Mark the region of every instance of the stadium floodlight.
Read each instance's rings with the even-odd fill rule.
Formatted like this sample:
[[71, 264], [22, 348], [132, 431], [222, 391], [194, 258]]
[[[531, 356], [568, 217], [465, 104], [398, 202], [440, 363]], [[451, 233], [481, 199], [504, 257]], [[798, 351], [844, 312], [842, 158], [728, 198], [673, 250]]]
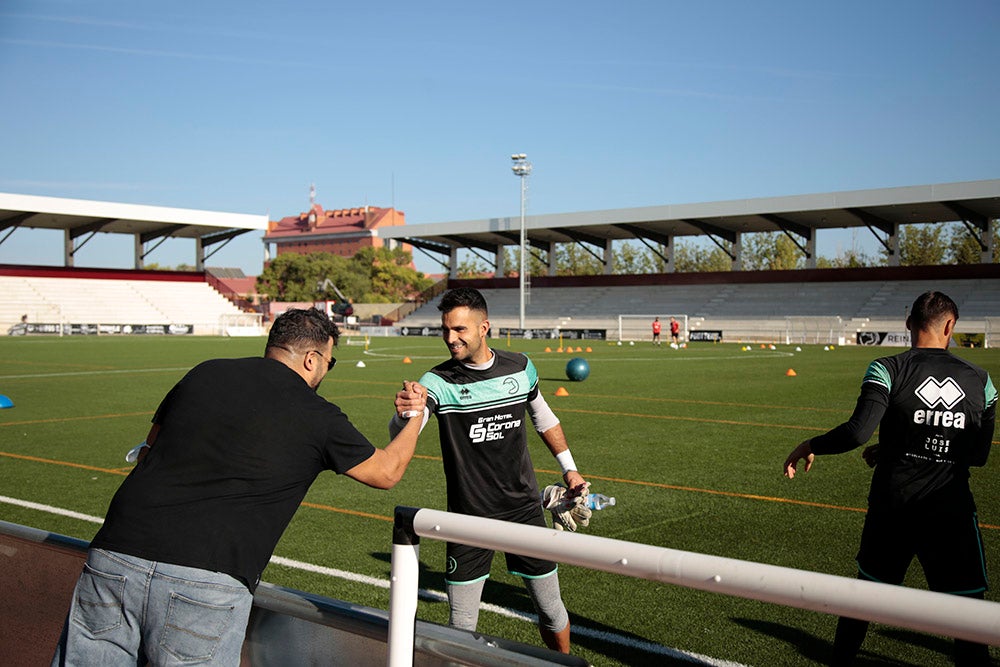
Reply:
[[510, 155], [513, 162], [512, 169], [513, 173], [521, 179], [520, 217], [520, 256], [519, 279], [519, 329], [525, 330], [525, 300], [527, 265], [526, 258], [526, 238], [525, 217], [526, 195], [526, 178], [531, 173], [532, 165], [527, 159], [526, 153], [518, 153]]

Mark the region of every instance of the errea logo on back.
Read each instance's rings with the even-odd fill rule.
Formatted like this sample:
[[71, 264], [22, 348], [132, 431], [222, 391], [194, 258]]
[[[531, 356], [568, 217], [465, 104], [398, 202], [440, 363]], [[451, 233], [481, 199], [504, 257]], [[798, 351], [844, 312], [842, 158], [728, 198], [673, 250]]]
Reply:
[[[964, 429], [966, 416], [964, 412], [951, 412], [952, 408], [965, 398], [965, 393], [955, 380], [949, 377], [942, 382], [930, 375], [915, 391], [916, 396], [930, 409], [926, 410], [914, 410], [913, 423]], [[934, 410], [939, 406], [946, 410]]]

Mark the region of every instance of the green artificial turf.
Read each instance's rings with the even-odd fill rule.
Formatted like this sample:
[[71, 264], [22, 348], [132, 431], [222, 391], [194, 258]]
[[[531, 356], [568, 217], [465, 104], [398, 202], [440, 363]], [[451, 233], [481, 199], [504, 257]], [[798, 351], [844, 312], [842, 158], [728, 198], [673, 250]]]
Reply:
[[[556, 352], [560, 342], [492, 340], [492, 346], [529, 353], [538, 368], [542, 390], [562, 422], [578, 465], [594, 490], [617, 497], [618, 506], [596, 513], [586, 533], [644, 544], [852, 577], [870, 473], [857, 452], [818, 459], [811, 473], [789, 481], [780, 474], [784, 457], [798, 442], [838, 424], [850, 415], [865, 368], [873, 358], [901, 350], [849, 347], [779, 346], [774, 350], [735, 344], [691, 344], [687, 349], [574, 341], [592, 352]], [[260, 355], [262, 338], [140, 337], [0, 338], [0, 392], [15, 403], [0, 414], [0, 495], [101, 518], [127, 467], [123, 454], [145, 436], [153, 412], [165, 392], [193, 365], [207, 358]], [[815, 665], [827, 658], [836, 619], [827, 615], [565, 565], [560, 568], [560, 581], [574, 627], [574, 651], [598, 665], [683, 664], [683, 651], [716, 661], [757, 665]], [[328, 472], [320, 476], [277, 547], [277, 556], [357, 575], [360, 580], [271, 564], [263, 577], [270, 582], [387, 610], [393, 509], [397, 504], [445, 509], [444, 481], [433, 419], [423, 433], [416, 456], [401, 484], [389, 491], [376, 491]], [[393, 395], [403, 379], [413, 379], [446, 356], [440, 339], [372, 338], [367, 346], [342, 344], [335, 352], [339, 364], [320, 387], [378, 447], [386, 444]], [[950, 665], [948, 639], [874, 624], [863, 650], [863, 664]], [[1000, 493], [996, 457], [973, 475], [990, 572], [1000, 573]], [[0, 501], [0, 519], [88, 540], [97, 532], [97, 523]], [[521, 582], [507, 573], [498, 557], [483, 602], [532, 613]], [[540, 645], [535, 627], [523, 620], [484, 609], [478, 628], [483, 632]], [[422, 588], [443, 592], [443, 543], [425, 539], [421, 541]], [[558, 466], [533, 433], [530, 446], [541, 486], [558, 480]], [[988, 369], [995, 380], [1000, 378], [1000, 351], [963, 348], [955, 352]], [[419, 602], [418, 617], [438, 623], [447, 622], [447, 603], [431, 599]], [[566, 362], [577, 355], [588, 360], [591, 374], [585, 382], [570, 382], [565, 375]], [[925, 588], [918, 564], [913, 564], [907, 584]]]

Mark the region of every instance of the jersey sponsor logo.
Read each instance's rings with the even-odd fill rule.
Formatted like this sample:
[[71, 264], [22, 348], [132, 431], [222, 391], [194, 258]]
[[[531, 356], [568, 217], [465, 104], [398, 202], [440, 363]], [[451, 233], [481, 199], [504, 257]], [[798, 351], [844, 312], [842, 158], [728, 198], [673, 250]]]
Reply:
[[472, 443], [481, 443], [489, 441], [502, 440], [507, 432], [513, 430], [517, 429], [521, 426], [522, 420], [514, 418], [512, 414], [507, 413], [482, 417], [478, 419], [477, 423], [471, 425], [469, 431], [469, 437]]
[[[949, 377], [942, 381], [937, 380], [934, 376], [930, 376], [914, 391], [918, 398], [930, 409], [926, 410], [914, 410], [913, 423], [923, 425], [949, 427], [960, 429], [965, 429], [966, 416], [964, 412], [952, 412], [951, 408], [955, 407], [965, 397], [965, 393], [957, 382]], [[945, 410], [934, 410], [942, 406]]]
[[509, 394], [513, 395], [517, 393], [519, 389], [519, 383], [513, 376], [509, 376], [504, 379], [502, 384], [507, 388]]

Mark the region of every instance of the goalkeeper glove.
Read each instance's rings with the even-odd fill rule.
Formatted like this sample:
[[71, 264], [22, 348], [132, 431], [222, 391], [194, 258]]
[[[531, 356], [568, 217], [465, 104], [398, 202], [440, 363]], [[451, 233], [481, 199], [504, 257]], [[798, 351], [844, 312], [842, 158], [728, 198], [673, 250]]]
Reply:
[[586, 494], [570, 497], [566, 496], [567, 490], [563, 485], [555, 484], [546, 487], [543, 492], [542, 506], [552, 513], [553, 527], [557, 530], [567, 530], [574, 533], [578, 527], [586, 527], [592, 514], [592, 510], [586, 506]]

